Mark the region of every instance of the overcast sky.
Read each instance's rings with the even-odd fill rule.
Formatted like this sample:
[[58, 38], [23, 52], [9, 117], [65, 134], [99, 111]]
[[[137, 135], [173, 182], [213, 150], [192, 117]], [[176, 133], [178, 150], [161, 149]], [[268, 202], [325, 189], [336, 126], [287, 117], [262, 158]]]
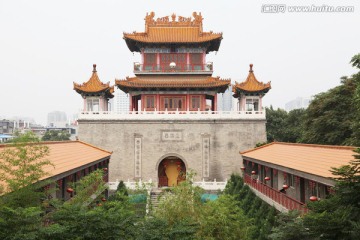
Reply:
[[[254, 72], [258, 80], [265, 82], [271, 81], [273, 87], [264, 99], [264, 105], [284, 108], [285, 103], [299, 96], [308, 97], [327, 90], [339, 84], [339, 77], [357, 72], [349, 63], [351, 57], [359, 52], [360, 34], [359, 28], [360, 18], [360, 0], [342, 0], [282, 1], [272, 0], [262, 1], [246, 0], [222, 1], [204, 0], [200, 1], [192, 0], [151, 0], [122, 1], [116, 0], [65, 0], [59, 1], [39, 0], [25, 1], [13, 0], [0, 0], [0, 116], [5, 117], [21, 116], [32, 117], [39, 123], [45, 124], [48, 112], [59, 110], [69, 114], [76, 113], [82, 105], [82, 99], [73, 89], [73, 82], [82, 83], [90, 79], [93, 63], [97, 64], [98, 75], [102, 81], [114, 83], [114, 79], [132, 76], [133, 63], [140, 60], [139, 54], [130, 52], [122, 38], [123, 32], [144, 31], [144, 19], [146, 12], [155, 11], [155, 18], [175, 14], [189, 18], [194, 11], [201, 12], [204, 18], [203, 23], [205, 31], [223, 32], [223, 39], [218, 52], [209, 54], [207, 61], [214, 61], [214, 75], [238, 81], [244, 81], [249, 71], [249, 63], [254, 63]], [[285, 2], [292, 5], [305, 6], [320, 6], [324, 4], [331, 6], [355, 6], [353, 13], [291, 13], [287, 10], [283, 13], [262, 13], [262, 4], [281, 4]]]

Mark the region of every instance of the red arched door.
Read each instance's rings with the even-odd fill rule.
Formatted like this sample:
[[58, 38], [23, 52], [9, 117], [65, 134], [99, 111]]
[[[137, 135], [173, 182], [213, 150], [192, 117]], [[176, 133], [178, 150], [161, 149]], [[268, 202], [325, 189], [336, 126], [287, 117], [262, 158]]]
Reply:
[[186, 178], [186, 168], [184, 163], [180, 158], [176, 157], [167, 157], [160, 162], [158, 169], [159, 187], [171, 186], [177, 186], [180, 182], [185, 180]]

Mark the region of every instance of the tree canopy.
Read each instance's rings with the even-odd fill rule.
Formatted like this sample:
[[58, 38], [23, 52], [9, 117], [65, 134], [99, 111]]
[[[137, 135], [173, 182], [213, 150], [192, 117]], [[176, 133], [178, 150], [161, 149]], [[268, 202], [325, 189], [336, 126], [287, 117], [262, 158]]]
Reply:
[[70, 135], [70, 133], [66, 131], [54, 130], [49, 130], [48, 132], [47, 130], [42, 138], [42, 141], [61, 141], [70, 140], [71, 133]]
[[[348, 77], [342, 77], [339, 85], [325, 92], [315, 95], [307, 109], [297, 109], [287, 112], [281, 109], [274, 109], [271, 107], [266, 109], [267, 121], [267, 138], [268, 142], [276, 141], [291, 142], [297, 142], [317, 144], [342, 145], [347, 145], [360, 146], [360, 72]], [[360, 68], [360, 54], [356, 54], [352, 59], [350, 63], [355, 67]]]

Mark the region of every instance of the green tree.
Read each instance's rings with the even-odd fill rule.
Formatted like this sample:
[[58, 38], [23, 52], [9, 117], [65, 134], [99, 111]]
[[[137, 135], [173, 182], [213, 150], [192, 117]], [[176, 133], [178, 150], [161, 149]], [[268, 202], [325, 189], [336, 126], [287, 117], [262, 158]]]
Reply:
[[[355, 92], [353, 98], [353, 104], [355, 111], [355, 117], [352, 125], [352, 129], [353, 133], [352, 134], [352, 138], [350, 143], [355, 146], [360, 146], [360, 72], [357, 73], [352, 76], [353, 80], [354, 79], [356, 86]], [[351, 62], [353, 67], [358, 67], [356, 68], [360, 69], [360, 54], [356, 54], [352, 59]]]
[[316, 95], [307, 110], [304, 122], [304, 133], [302, 138], [302, 142], [319, 144], [342, 145], [348, 144], [351, 140], [352, 134], [352, 124], [354, 120], [355, 114], [353, 103], [353, 96], [356, 85], [354, 79], [350, 78], [343, 78], [340, 85], [323, 93]]
[[69, 204], [65, 204], [59, 209], [52, 213], [52, 220], [53, 224], [50, 225], [41, 229], [41, 239], [47, 239], [51, 240], [62, 239], [124, 239], [135, 239], [136, 231], [135, 233], [136, 227], [135, 229], [136, 220], [134, 212], [131, 207], [130, 203], [126, 202], [110, 201], [112, 202], [106, 202], [99, 206], [92, 208], [84, 208], [79, 205]]
[[192, 177], [193, 173], [188, 173], [185, 181], [181, 182], [178, 186], [171, 189], [171, 191], [165, 192], [161, 198], [158, 207], [154, 211], [153, 215], [156, 217], [166, 219], [170, 226], [172, 226], [178, 222], [184, 221], [193, 222], [198, 222], [201, 212], [202, 208], [201, 195], [203, 191], [198, 187], [194, 187], [192, 184]]
[[282, 141], [285, 134], [287, 113], [286, 111], [279, 108], [276, 111], [271, 105], [270, 108], [266, 108], [266, 117], [267, 121], [266, 125], [267, 137], [268, 142], [278, 141]]
[[300, 109], [296, 109], [289, 111], [285, 120], [285, 126], [284, 135], [282, 141], [286, 142], [290, 142], [294, 143], [299, 142], [302, 136], [304, 127], [303, 124], [306, 112], [306, 109], [302, 108]]
[[[107, 189], [103, 180], [104, 172], [102, 169], [99, 169], [82, 178], [77, 182], [73, 184], [74, 189], [75, 191], [75, 195], [67, 202], [64, 204], [79, 205], [84, 207], [88, 207], [87, 206], [95, 201], [100, 201], [103, 197], [102, 193]], [[94, 196], [98, 196], [95, 199]]]
[[350, 62], [352, 65], [352, 66], [357, 68], [360, 69], [360, 53], [355, 55], [354, 55], [351, 60]]
[[0, 239], [38, 239], [38, 232], [42, 226], [42, 217], [43, 211], [41, 207], [41, 198], [45, 196], [41, 190], [41, 182], [38, 181], [47, 174], [42, 168], [52, 164], [46, 158], [50, 150], [46, 146], [39, 143], [39, 139], [32, 133], [27, 133], [23, 135], [20, 135], [2, 149], [0, 151], [0, 183], [4, 184], [3, 190], [3, 194], [0, 198]]
[[63, 141], [70, 140], [70, 133], [66, 131], [54, 130], [49, 130], [48, 132], [47, 130], [42, 138], [42, 141]]
[[238, 205], [236, 201], [233, 196], [227, 195], [226, 194], [221, 196], [215, 201], [207, 202], [203, 207], [203, 212], [200, 218], [200, 224], [199, 230], [197, 235], [199, 239], [244, 239], [248, 238], [249, 220], [245, 215], [242, 210]]
[[286, 240], [290, 239], [295, 240], [312, 239], [309, 236], [308, 229], [304, 226], [303, 219], [300, 217], [299, 212], [295, 211], [291, 211], [288, 213], [282, 213], [278, 215], [276, 221], [278, 226], [277, 226], [272, 229], [272, 233], [267, 236], [271, 239], [280, 240]]
[[5, 206], [0, 206], [0, 239], [6, 240], [15, 239], [39, 239], [38, 233], [42, 226], [42, 217], [41, 219], [42, 210], [38, 207], [33, 207], [21, 208], [23, 207], [13, 208]]

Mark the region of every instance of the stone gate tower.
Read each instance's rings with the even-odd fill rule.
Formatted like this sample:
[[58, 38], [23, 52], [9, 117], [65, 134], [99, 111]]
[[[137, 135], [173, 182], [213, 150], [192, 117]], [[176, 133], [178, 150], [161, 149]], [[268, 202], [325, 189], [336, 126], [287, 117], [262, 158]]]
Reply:
[[266, 140], [265, 125], [265, 113], [261, 106], [262, 97], [270, 88], [270, 83], [266, 84], [257, 81], [251, 68], [247, 81], [234, 86], [234, 97], [239, 98], [238, 111], [217, 112], [217, 94], [222, 93], [230, 86], [231, 80], [212, 76], [214, 64], [205, 60], [208, 52], [218, 51], [222, 38], [222, 33], [204, 32], [202, 15], [194, 12], [191, 18], [173, 15], [154, 19], [155, 13], [145, 15], [145, 32], [124, 33], [124, 39], [130, 51], [140, 53], [141, 61], [134, 63], [134, 76], [115, 81], [116, 86], [129, 95], [130, 101], [129, 111], [125, 113], [117, 113], [100, 109], [96, 111], [84, 108], [79, 117], [79, 138], [113, 152], [110, 170], [110, 181], [121, 180], [151, 180], [159, 186], [173, 186], [185, 179], [186, 173], [190, 168], [197, 173], [196, 179], [212, 180], [216, 179], [220, 181], [229, 177], [231, 173], [240, 171], [241, 156], [237, 153]]

